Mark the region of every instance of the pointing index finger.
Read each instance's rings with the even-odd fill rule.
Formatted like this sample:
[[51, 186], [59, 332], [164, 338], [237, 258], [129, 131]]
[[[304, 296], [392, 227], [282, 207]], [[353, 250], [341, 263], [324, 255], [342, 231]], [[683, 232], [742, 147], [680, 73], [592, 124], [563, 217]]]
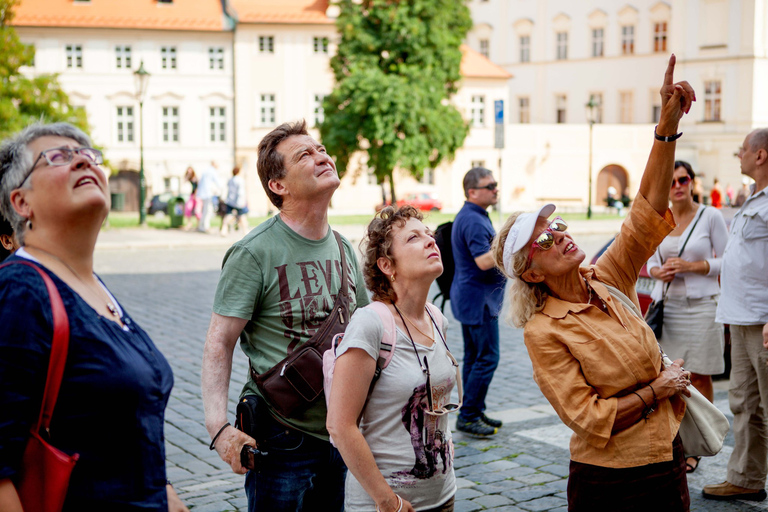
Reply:
[[673, 53], [670, 57], [667, 69], [666, 70], [664, 80], [664, 85], [669, 86], [673, 85], [673, 75], [676, 61], [676, 57]]

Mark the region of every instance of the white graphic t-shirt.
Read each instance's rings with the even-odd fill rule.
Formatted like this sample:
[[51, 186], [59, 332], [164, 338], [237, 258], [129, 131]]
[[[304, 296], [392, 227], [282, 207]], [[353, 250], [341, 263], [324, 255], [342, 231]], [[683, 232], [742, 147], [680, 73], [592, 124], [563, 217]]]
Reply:
[[[379, 469], [395, 493], [408, 500], [417, 511], [441, 506], [455, 494], [456, 488], [453, 464], [454, 452], [449, 422], [455, 415], [436, 416], [424, 414], [428, 407], [426, 381], [412, 344], [407, 335], [398, 329], [395, 354], [377, 382], [364, 411], [360, 428], [372, 452]], [[435, 343], [429, 348], [416, 343], [419, 361], [427, 357], [435, 409], [450, 402], [452, 389], [456, 386], [456, 371], [446, 352], [446, 348], [435, 329]], [[384, 327], [377, 312], [361, 308], [355, 312], [337, 351], [338, 356], [350, 348], [361, 348], [376, 360]], [[345, 510], [350, 512], [375, 510], [374, 503], [351, 472], [347, 472]], [[442, 316], [435, 318], [444, 332], [448, 321]]]

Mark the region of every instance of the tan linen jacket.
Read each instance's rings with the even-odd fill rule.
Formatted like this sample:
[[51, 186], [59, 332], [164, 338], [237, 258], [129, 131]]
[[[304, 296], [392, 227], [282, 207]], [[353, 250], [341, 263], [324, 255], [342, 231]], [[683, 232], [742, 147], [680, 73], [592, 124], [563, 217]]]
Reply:
[[655, 336], [646, 323], [613, 299], [603, 282], [616, 287], [638, 305], [635, 284], [640, 270], [659, 244], [675, 225], [671, 210], [660, 216], [642, 195], [638, 195], [620, 233], [594, 266], [582, 267], [580, 271], [607, 305], [609, 316], [587, 303], [572, 303], [550, 296], [543, 307], [525, 326], [524, 339], [533, 365], [534, 379], [563, 422], [574, 431], [570, 444], [571, 459], [578, 462], [613, 468], [626, 468], [673, 460], [672, 444], [685, 411], [685, 403], [679, 396], [659, 401], [655, 412], [622, 431], [611, 434], [617, 410], [617, 398], [642, 387], [660, 375], [661, 357]]

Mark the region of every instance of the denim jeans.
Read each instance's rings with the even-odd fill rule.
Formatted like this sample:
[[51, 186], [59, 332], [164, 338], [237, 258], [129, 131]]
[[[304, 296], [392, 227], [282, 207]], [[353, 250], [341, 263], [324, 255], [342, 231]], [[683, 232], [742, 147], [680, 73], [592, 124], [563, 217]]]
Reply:
[[478, 325], [462, 325], [464, 348], [462, 375], [464, 390], [464, 398], [463, 405], [459, 412], [459, 416], [463, 421], [470, 422], [477, 421], [485, 410], [485, 399], [496, 368], [499, 362], [499, 338], [498, 317], [491, 316], [489, 309], [486, 306], [483, 318], [483, 323]]
[[267, 414], [259, 428], [264, 439], [259, 446], [260, 450], [267, 451], [266, 455], [256, 457], [254, 469], [246, 474], [245, 487], [249, 512], [343, 512], [346, 467], [337, 449], [328, 442], [286, 427]]

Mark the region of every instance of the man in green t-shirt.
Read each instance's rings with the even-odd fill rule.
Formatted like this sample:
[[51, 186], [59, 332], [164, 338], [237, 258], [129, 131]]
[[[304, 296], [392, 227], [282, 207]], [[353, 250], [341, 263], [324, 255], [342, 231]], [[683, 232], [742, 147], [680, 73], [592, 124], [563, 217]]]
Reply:
[[[270, 200], [279, 209], [279, 214], [257, 227], [227, 251], [217, 289], [203, 356], [202, 387], [207, 429], [220, 456], [236, 473], [245, 474], [239, 458], [244, 445], [256, 446], [255, 438], [227, 425], [227, 402], [234, 349], [238, 339], [255, 372], [261, 374], [285, 358], [288, 353], [310, 339], [330, 313], [341, 284], [341, 258], [338, 244], [328, 223], [327, 212], [333, 194], [340, 182], [333, 160], [321, 145], [308, 134], [305, 121], [280, 125], [259, 143], [257, 168], [263, 186]], [[337, 450], [330, 444], [325, 426], [326, 402], [321, 399], [300, 415], [286, 419], [270, 408], [258, 417], [259, 449], [267, 455], [256, 456], [255, 469], [247, 473], [245, 487], [251, 511], [343, 510], [345, 466]], [[342, 239], [348, 267], [350, 311], [369, 302], [354, 249], [346, 239]], [[260, 394], [250, 375], [240, 397]]]

